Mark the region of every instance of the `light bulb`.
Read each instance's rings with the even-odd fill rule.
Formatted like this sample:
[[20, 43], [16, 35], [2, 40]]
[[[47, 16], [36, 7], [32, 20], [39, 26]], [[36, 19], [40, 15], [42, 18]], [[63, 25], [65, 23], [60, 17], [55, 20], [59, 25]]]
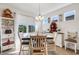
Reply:
[[34, 18], [38, 21], [40, 21], [44, 19], [44, 16], [37, 16]]

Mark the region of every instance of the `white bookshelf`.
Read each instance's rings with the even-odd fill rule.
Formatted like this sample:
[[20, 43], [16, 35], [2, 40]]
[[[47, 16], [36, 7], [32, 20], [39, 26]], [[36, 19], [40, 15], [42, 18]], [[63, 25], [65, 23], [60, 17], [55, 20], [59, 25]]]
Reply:
[[[1, 54], [4, 50], [7, 50], [7, 49], [14, 49], [15, 48], [14, 19], [13, 18], [5, 18], [5, 17], [0, 17], [0, 46], [1, 46]], [[5, 30], [7, 30], [9, 28], [12, 32], [8, 34], [5, 33]], [[7, 23], [7, 22], [9, 22]], [[9, 40], [9, 42], [8, 41]], [[7, 25], [6, 25], [7, 24]]]

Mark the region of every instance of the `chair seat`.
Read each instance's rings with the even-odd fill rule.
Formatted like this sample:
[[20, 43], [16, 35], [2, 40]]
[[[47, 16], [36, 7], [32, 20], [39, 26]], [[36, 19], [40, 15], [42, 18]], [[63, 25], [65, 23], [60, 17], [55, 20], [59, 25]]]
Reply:
[[44, 54], [44, 50], [33, 50], [33, 54], [36, 55], [43, 55]]
[[33, 52], [38, 52], [36, 53], [41, 52], [45, 52], [42, 50], [33, 50]]
[[22, 41], [23, 46], [25, 44], [29, 44], [29, 42], [30, 38], [22, 38], [23, 42]]
[[22, 38], [22, 40], [30, 40], [30, 38]]
[[77, 40], [71, 39], [66, 39], [66, 41], [73, 42], [73, 43], [77, 43]]

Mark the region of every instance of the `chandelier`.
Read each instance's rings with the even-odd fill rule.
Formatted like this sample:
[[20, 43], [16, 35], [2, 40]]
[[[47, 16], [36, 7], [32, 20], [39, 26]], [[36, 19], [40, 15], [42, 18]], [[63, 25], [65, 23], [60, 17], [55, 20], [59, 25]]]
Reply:
[[40, 7], [40, 3], [38, 7], [39, 7], [39, 12], [38, 16], [37, 16], [34, 18], [38, 21], [42, 21], [44, 18], [45, 17], [41, 15]]

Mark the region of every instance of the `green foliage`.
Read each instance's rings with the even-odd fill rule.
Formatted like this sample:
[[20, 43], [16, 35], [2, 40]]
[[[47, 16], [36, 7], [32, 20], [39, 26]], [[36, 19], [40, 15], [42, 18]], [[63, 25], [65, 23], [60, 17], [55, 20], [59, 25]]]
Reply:
[[22, 25], [19, 25], [19, 30], [18, 28], [19, 32], [23, 32], [26, 33], [26, 28], [27, 30], [26, 26]]

